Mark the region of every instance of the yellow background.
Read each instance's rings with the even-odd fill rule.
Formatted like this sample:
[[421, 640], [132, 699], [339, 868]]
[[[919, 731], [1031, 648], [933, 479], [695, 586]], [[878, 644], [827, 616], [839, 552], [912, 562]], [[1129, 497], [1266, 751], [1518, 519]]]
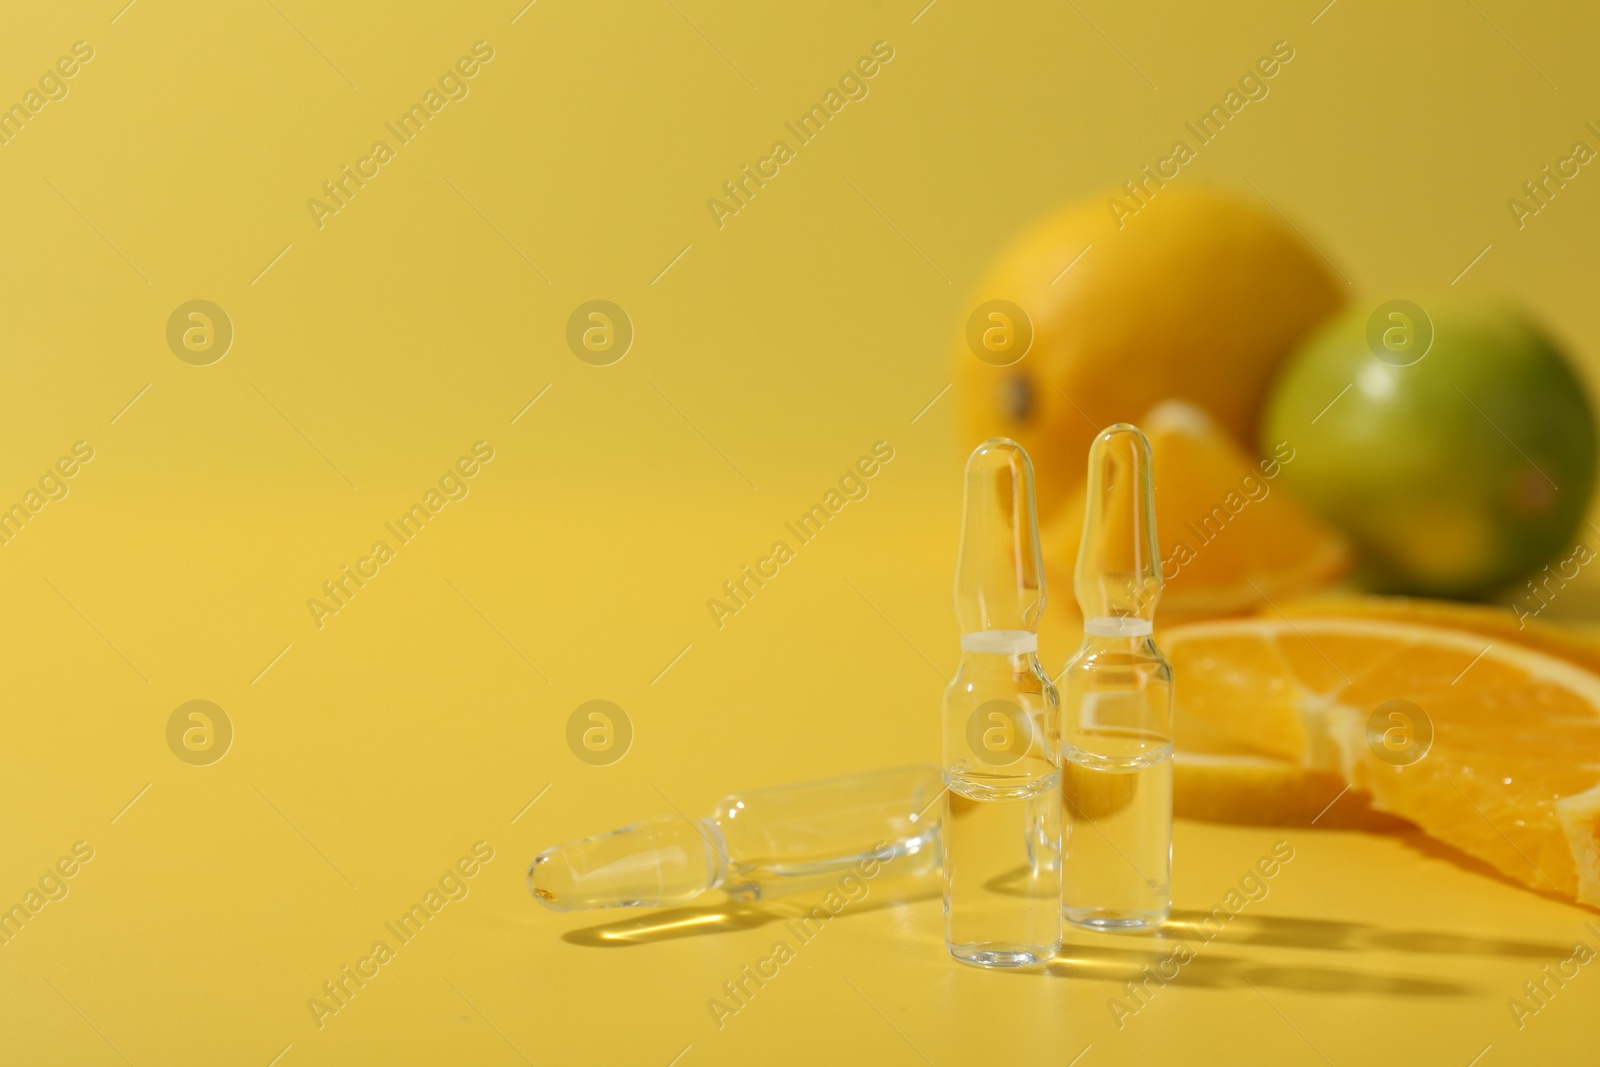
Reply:
[[[0, 1058], [9, 1063], [534, 1063], [1081, 1062], [1470, 1063], [1588, 1062], [1600, 981], [1588, 967], [1519, 1033], [1504, 1003], [1579, 938], [1592, 914], [1459, 867], [1415, 840], [1178, 824], [1174, 888], [1179, 912], [1209, 908], [1280, 837], [1298, 851], [1263, 900], [1119, 1032], [1105, 1002], [1157, 952], [1155, 941], [1075, 935], [1050, 976], [978, 973], [947, 960], [936, 899], [894, 903], [890, 886], [832, 925], [720, 1032], [705, 1003], [776, 938], [763, 914], [690, 913], [687, 935], [598, 948], [596, 928], [638, 917], [545, 913], [525, 893], [521, 871], [538, 848], [675, 806], [694, 816], [731, 790], [937, 757], [937, 696], [957, 653], [947, 595], [959, 492], [947, 364], [979, 272], [1016, 229], [1053, 206], [1133, 177], [1281, 39], [1297, 57], [1178, 180], [1255, 186], [1292, 217], [1365, 296], [1405, 295], [1455, 287], [1520, 296], [1594, 369], [1600, 354], [1600, 307], [1593, 298], [1600, 181], [1588, 169], [1519, 232], [1504, 202], [1600, 120], [1596, 12], [1583, 6], [1476, 2], [1171, 4], [903, 2], [731, 5], [698, 0], [358, 5], [98, 1], [10, 6], [0, 44], [0, 103], [18, 99], [80, 39], [96, 54], [0, 153], [5, 255], [0, 256], [0, 504], [18, 500], [80, 439], [96, 456], [1, 552], [4, 741], [0, 745], [0, 904], [17, 900], [78, 840], [96, 855], [0, 954]], [[896, 50], [870, 88], [720, 231], [704, 204], [881, 39]], [[479, 439], [496, 451], [470, 488], [320, 630], [305, 604]], [[320, 1030], [305, 1004], [479, 839], [496, 857], [427, 929]], [[880, 439], [896, 457], [818, 538], [719, 631], [704, 605]], [[339, 214], [317, 228], [306, 204], [480, 39], [495, 57]], [[594, 368], [565, 347], [568, 314], [593, 297], [624, 306], [638, 334], [626, 359]], [[596, 697], [622, 705], [637, 734], [621, 763], [588, 767], [565, 746], [567, 715]], [[179, 362], [164, 339], [169, 314], [193, 298], [219, 303], [236, 329], [227, 357], [205, 368]], [[189, 767], [166, 747], [167, 718], [187, 699], [216, 701], [237, 733], [221, 763]], [[1053, 674], [1071, 647], [1051, 631], [1042, 652]]]

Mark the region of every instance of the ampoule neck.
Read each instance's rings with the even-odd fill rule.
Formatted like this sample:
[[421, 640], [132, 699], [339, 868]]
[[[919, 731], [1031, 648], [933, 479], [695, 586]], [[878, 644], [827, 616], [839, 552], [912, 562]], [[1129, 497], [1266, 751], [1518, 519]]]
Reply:
[[1093, 657], [1117, 655], [1150, 659], [1165, 659], [1150, 635], [1114, 637], [1086, 633], [1075, 659]]
[[1037, 654], [1038, 644], [1037, 632], [1029, 630], [983, 630], [963, 633], [959, 642], [963, 655], [974, 654], [997, 656], [1009, 656]]
[[1025, 630], [990, 630], [964, 633], [960, 641], [962, 670], [966, 673], [1015, 673], [1030, 669], [1038, 663], [1038, 648], [1037, 633]]
[[1086, 636], [1091, 637], [1120, 638], [1137, 638], [1150, 636], [1153, 632], [1153, 624], [1148, 618], [1132, 615], [1112, 615], [1110, 616], [1090, 616], [1085, 618], [1083, 628]]
[[960, 661], [960, 673], [970, 676], [1013, 675], [1032, 670], [1040, 664], [1037, 652], [1015, 653], [990, 653], [963, 651]]
[[705, 840], [708, 850], [706, 857], [706, 877], [705, 891], [722, 888], [727, 881], [729, 873], [729, 858], [727, 842], [715, 814], [695, 820], [695, 825]]

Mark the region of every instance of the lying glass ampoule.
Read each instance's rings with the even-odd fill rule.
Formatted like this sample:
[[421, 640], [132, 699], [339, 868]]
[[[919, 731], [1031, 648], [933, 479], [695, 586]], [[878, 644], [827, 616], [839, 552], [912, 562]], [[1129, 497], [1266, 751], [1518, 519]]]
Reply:
[[1059, 761], [1055, 750], [1060, 702], [1038, 661], [1036, 630], [1046, 597], [1038, 541], [1032, 463], [1023, 448], [1011, 440], [996, 437], [975, 449], [966, 466], [963, 527], [954, 588], [955, 611], [962, 630], [960, 664], [943, 697], [943, 749], [948, 799], [944, 824], [945, 930], [948, 951], [960, 961], [988, 967], [1024, 966], [1050, 960], [1061, 946]]
[[655, 816], [611, 832], [547, 848], [532, 861], [527, 876], [530, 891], [544, 906], [563, 912], [608, 907], [654, 907], [680, 905], [717, 888], [736, 901], [749, 902], [830, 885], [865, 860], [881, 865], [874, 877], [927, 874], [938, 866], [942, 777], [937, 767], [919, 764], [811, 782], [761, 789], [724, 797], [708, 817], [692, 822], [676, 814]]
[[1151, 928], [1169, 916], [1172, 827], [1172, 670], [1151, 637], [1154, 613], [1163, 583], [1156, 526], [1150, 445], [1144, 434], [1131, 424], [1117, 424], [1100, 433], [1089, 454], [1083, 537], [1076, 566], [1074, 588], [1084, 619], [1085, 640], [1057, 680], [1064, 703], [1061, 753], [1065, 830], [1063, 917], [1076, 925], [1103, 930]]

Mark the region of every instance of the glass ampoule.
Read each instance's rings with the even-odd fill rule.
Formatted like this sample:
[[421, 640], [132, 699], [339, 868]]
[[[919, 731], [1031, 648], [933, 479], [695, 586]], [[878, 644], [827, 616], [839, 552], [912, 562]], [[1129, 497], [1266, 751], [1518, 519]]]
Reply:
[[1154, 508], [1154, 485], [1149, 442], [1137, 427], [1118, 423], [1097, 436], [1089, 456], [1083, 537], [1074, 575], [1074, 590], [1084, 618], [1084, 641], [1057, 680], [1064, 704], [1061, 741], [1064, 842], [1063, 919], [1074, 924], [1099, 930], [1140, 929], [1161, 925], [1169, 916], [1172, 825], [1172, 669], [1152, 639], [1153, 615], [1163, 582]]
[[611, 832], [547, 848], [532, 861], [527, 876], [530, 891], [546, 908], [566, 912], [608, 907], [654, 907], [683, 905], [715, 889], [736, 901], [751, 902], [832, 885], [863, 862], [873, 863], [874, 877], [930, 874], [939, 864], [942, 774], [931, 764], [918, 764], [816, 781], [754, 790], [724, 797], [709, 816], [693, 822], [677, 814], [657, 815]]
[[1058, 696], [1037, 657], [1037, 625], [1045, 603], [1045, 583], [1040, 565], [1032, 465], [1025, 451], [1013, 441], [997, 437], [976, 448], [966, 465], [963, 526], [954, 589], [955, 611], [962, 630], [960, 664], [943, 697], [943, 748], [947, 795], [943, 849], [945, 934], [948, 951], [960, 961], [987, 967], [1024, 966], [1048, 961], [1060, 948], [1061, 833], [1057, 745]]

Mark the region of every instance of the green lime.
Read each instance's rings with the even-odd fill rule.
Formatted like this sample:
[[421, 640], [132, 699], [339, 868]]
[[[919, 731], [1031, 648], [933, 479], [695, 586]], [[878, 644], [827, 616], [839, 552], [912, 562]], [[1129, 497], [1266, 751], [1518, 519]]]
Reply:
[[1442, 298], [1418, 304], [1399, 300], [1356, 308], [1327, 322], [1292, 357], [1273, 384], [1261, 430], [1264, 455], [1287, 443], [1294, 456], [1282, 466], [1283, 481], [1306, 503], [1350, 536], [1361, 558], [1358, 581], [1376, 591], [1468, 598], [1492, 594], [1574, 549], [1596, 474], [1596, 428], [1584, 387], [1564, 357], [1521, 311], [1504, 303]]

